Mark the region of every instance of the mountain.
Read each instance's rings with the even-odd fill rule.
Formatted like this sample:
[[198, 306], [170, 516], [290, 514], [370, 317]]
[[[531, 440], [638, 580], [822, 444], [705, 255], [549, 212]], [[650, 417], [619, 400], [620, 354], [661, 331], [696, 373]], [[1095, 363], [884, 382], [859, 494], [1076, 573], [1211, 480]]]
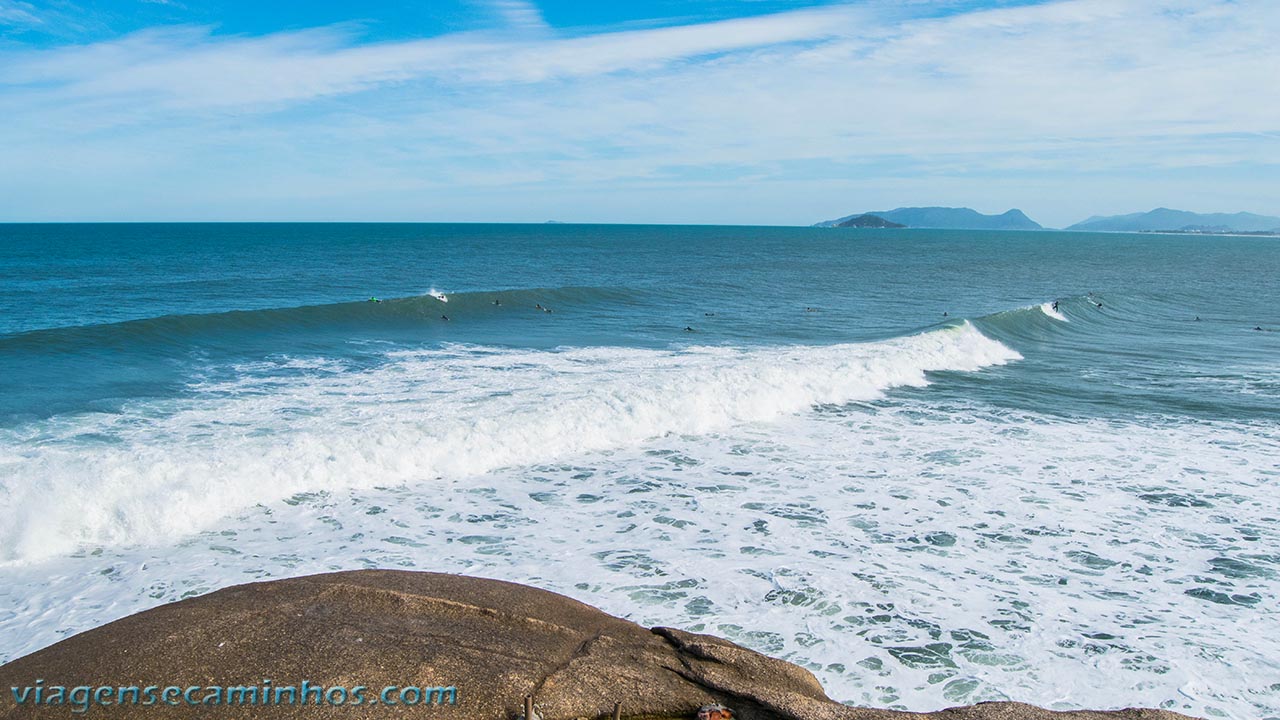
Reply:
[[1280, 229], [1280, 217], [1265, 216], [1242, 212], [1233, 214], [1219, 213], [1205, 214], [1162, 208], [1158, 208], [1148, 212], [1114, 216], [1095, 216], [1067, 228], [1074, 231], [1172, 231], [1205, 232], [1211, 229], [1215, 231], [1260, 232]]
[[868, 214], [864, 214], [840, 223], [835, 227], [846, 228], [876, 228], [885, 229], [906, 227], [905, 225], [889, 221], [876, 215]]
[[985, 215], [969, 208], [919, 207], [904, 207], [889, 211], [874, 211], [867, 213], [859, 213], [828, 221], [817, 223], [819, 227], [833, 227], [863, 215], [872, 215], [908, 227], [919, 228], [1002, 230], [1032, 230], [1043, 229], [1040, 225], [1029, 218], [1020, 210], [1012, 209], [1000, 215]]

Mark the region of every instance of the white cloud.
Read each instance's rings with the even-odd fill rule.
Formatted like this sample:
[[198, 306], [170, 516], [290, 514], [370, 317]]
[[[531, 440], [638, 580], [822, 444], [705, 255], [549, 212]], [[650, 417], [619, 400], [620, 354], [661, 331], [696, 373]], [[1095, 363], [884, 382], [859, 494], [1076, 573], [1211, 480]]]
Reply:
[[[1151, 176], [1207, 168], [1238, 168], [1234, 188], [1258, 168], [1280, 168], [1280, 103], [1272, 93], [1280, 56], [1271, 38], [1280, 24], [1280, 5], [1263, 0], [1070, 0], [936, 17], [911, 17], [893, 3], [842, 5], [713, 23], [568, 36], [550, 33], [533, 5], [500, 0], [491, 6], [506, 18], [503, 32], [459, 34], [406, 42], [363, 43], [340, 27], [253, 37], [217, 37], [204, 28], [159, 28], [98, 45], [0, 56], [0, 112], [10, 118], [9, 142], [0, 136], [0, 161], [42, 177], [40, 158], [73, 153], [100, 163], [97, 173], [147, 183], [184, 166], [200, 174], [201, 196], [225, 192], [257, 167], [312, 189], [325, 184], [333, 195], [394, 194], [393, 189], [487, 195], [588, 187], [594, 191], [669, 193], [676, 204], [716, 186], [728, 198], [738, 180], [796, 188], [808, 173], [862, 173], [860, 177], [828, 177], [831, 197], [876, 175], [890, 185], [917, 189], [898, 202], [922, 202], [929, 187], [947, 188], [931, 202], [974, 196], [964, 182], [979, 183], [1004, 196], [1020, 186], [1000, 177], [1036, 175], [1040, 210], [1068, 222], [1078, 206], [1113, 198], [1115, 181], [1105, 182], [1106, 198], [1081, 185], [1080, 178]], [[802, 221], [781, 196], [770, 209], [779, 221]], [[211, 163], [229, 153], [245, 159], [242, 166]], [[150, 154], [159, 138], [166, 152]]]
[[12, 86], [57, 84], [51, 93], [60, 100], [109, 97], [140, 98], [171, 108], [271, 105], [360, 90], [416, 78], [427, 78], [448, 83], [529, 83], [626, 71], [656, 70], [673, 61], [757, 47], [832, 37], [855, 15], [850, 9], [800, 11], [759, 18], [559, 39], [526, 39], [471, 33], [407, 42], [355, 44], [342, 28], [326, 28], [256, 37], [213, 38], [207, 28], [178, 27], [143, 31], [116, 41], [39, 53], [11, 55], [0, 69], [0, 82]]
[[491, 12], [497, 16], [505, 26], [515, 29], [545, 31], [550, 29], [544, 20], [541, 13], [533, 3], [522, 0], [489, 0], [488, 5]]
[[0, 25], [22, 26], [39, 25], [44, 23], [36, 13], [35, 7], [28, 3], [17, 0], [0, 0]]

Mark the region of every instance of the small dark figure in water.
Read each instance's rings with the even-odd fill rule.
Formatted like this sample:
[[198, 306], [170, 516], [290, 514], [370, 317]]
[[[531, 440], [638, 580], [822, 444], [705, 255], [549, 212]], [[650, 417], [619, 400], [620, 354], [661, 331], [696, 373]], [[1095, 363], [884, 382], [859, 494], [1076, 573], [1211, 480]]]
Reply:
[[1057, 311], [1058, 311], [1059, 307], [1059, 302], [1055, 300], [1052, 304], [1052, 310]]
[[496, 299], [492, 303], [496, 306], [500, 306], [501, 304], [500, 300]]
[[715, 316], [715, 313], [711, 312], [707, 312], [703, 314], [707, 317]]
[[1262, 331], [1263, 329], [1259, 326], [1255, 326], [1254, 330], [1257, 331]]
[[553, 313], [552, 309], [551, 309], [547, 307], [543, 307], [542, 310], [546, 313]]
[[542, 310], [544, 308], [539, 304], [541, 303], [536, 303], [535, 306], [536, 309]]
[[946, 311], [944, 311], [943, 316], [944, 317], [948, 317], [949, 315], [950, 314]]
[[807, 312], [818, 312], [817, 308], [810, 307], [806, 307], [805, 310]]
[[378, 303], [382, 302], [381, 300], [375, 297], [370, 297], [368, 301], [369, 302]]
[[1095, 304], [1098, 308], [1102, 308], [1103, 306], [1103, 304], [1099, 302]]
[[689, 326], [685, 326], [687, 327], [684, 329], [686, 332], [695, 332], [693, 328]]
[[1201, 321], [1201, 318], [1197, 315], [1194, 320], [1198, 322]]
[[448, 321], [451, 319], [446, 315], [442, 315], [441, 318], [444, 321]]

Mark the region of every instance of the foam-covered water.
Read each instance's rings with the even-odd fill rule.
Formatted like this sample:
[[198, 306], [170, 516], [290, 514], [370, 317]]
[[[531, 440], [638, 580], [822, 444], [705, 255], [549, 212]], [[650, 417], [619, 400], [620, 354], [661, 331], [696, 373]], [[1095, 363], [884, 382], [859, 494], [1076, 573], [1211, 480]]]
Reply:
[[966, 324], [872, 344], [773, 348], [688, 347], [677, 351], [619, 348], [530, 351], [455, 346], [437, 350], [391, 352], [381, 367], [355, 372], [325, 363], [282, 363], [299, 372], [282, 378], [273, 364], [241, 366], [236, 380], [201, 384], [192, 398], [137, 403], [124, 414], [88, 414], [0, 433], [0, 466], [9, 466], [17, 480], [1, 498], [0, 561], [26, 561], [66, 554], [85, 544], [110, 546], [171, 541], [215, 524], [231, 512], [305, 492], [332, 491], [409, 483], [426, 491], [438, 480], [471, 478], [496, 469], [575, 457], [587, 452], [624, 448], [668, 434], [696, 435], [794, 414], [816, 405], [873, 400], [892, 387], [926, 385], [926, 371], [971, 371], [1019, 358], [1018, 354]]
[[779, 229], [361, 226], [94, 226], [10, 228], [0, 241], [0, 518], [0, 662], [146, 607], [246, 581], [360, 567], [414, 568], [504, 578], [561, 592], [637, 621], [711, 632], [811, 668], [837, 700], [919, 710], [1007, 697], [1057, 708], [1147, 706], [1232, 718], [1280, 717], [1280, 636], [1275, 607], [1280, 574], [1280, 362], [1276, 314], [1264, 299], [1280, 266], [1276, 245], [1254, 238], [1171, 238]]

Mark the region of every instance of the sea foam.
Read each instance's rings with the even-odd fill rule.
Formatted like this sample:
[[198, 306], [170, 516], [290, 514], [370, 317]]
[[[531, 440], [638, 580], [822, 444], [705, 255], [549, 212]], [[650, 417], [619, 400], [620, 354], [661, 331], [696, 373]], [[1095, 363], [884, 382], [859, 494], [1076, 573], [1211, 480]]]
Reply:
[[201, 386], [191, 399], [138, 403], [117, 415], [83, 415], [7, 430], [0, 437], [0, 467], [5, 467], [0, 510], [7, 521], [0, 531], [0, 561], [18, 562], [69, 553], [78, 547], [159, 543], [210, 527], [231, 512], [303, 493], [438, 481], [630, 445], [668, 434], [700, 434], [744, 423], [767, 422], [817, 405], [872, 400], [894, 386], [925, 386], [927, 371], [974, 371], [1020, 358], [1017, 353], [966, 324], [874, 343], [759, 349], [700, 347], [667, 351], [608, 347], [548, 352], [471, 347], [393, 353], [378, 369], [337, 373], [325, 370], [282, 377], [273, 367], [247, 368], [236, 381]]
[[237, 583], [318, 572], [373, 567], [453, 572], [524, 582], [572, 596], [646, 625], [670, 625], [720, 635], [813, 670], [833, 698], [864, 705], [923, 711], [986, 700], [1013, 699], [1055, 708], [1154, 706], [1206, 717], [1267, 718], [1280, 712], [1275, 693], [1243, 689], [1238, 678], [1268, 678], [1280, 671], [1280, 643], [1266, 599], [1280, 594], [1280, 561], [1271, 550], [1280, 540], [1271, 499], [1280, 468], [1280, 433], [1273, 425], [1144, 418], [1142, 422], [1082, 421], [1009, 410], [928, 392], [806, 411], [702, 434], [669, 434], [629, 446], [424, 483], [310, 492], [240, 510], [206, 532], [178, 538], [165, 547], [108, 547], [0, 568], [0, 662], [137, 610]]

